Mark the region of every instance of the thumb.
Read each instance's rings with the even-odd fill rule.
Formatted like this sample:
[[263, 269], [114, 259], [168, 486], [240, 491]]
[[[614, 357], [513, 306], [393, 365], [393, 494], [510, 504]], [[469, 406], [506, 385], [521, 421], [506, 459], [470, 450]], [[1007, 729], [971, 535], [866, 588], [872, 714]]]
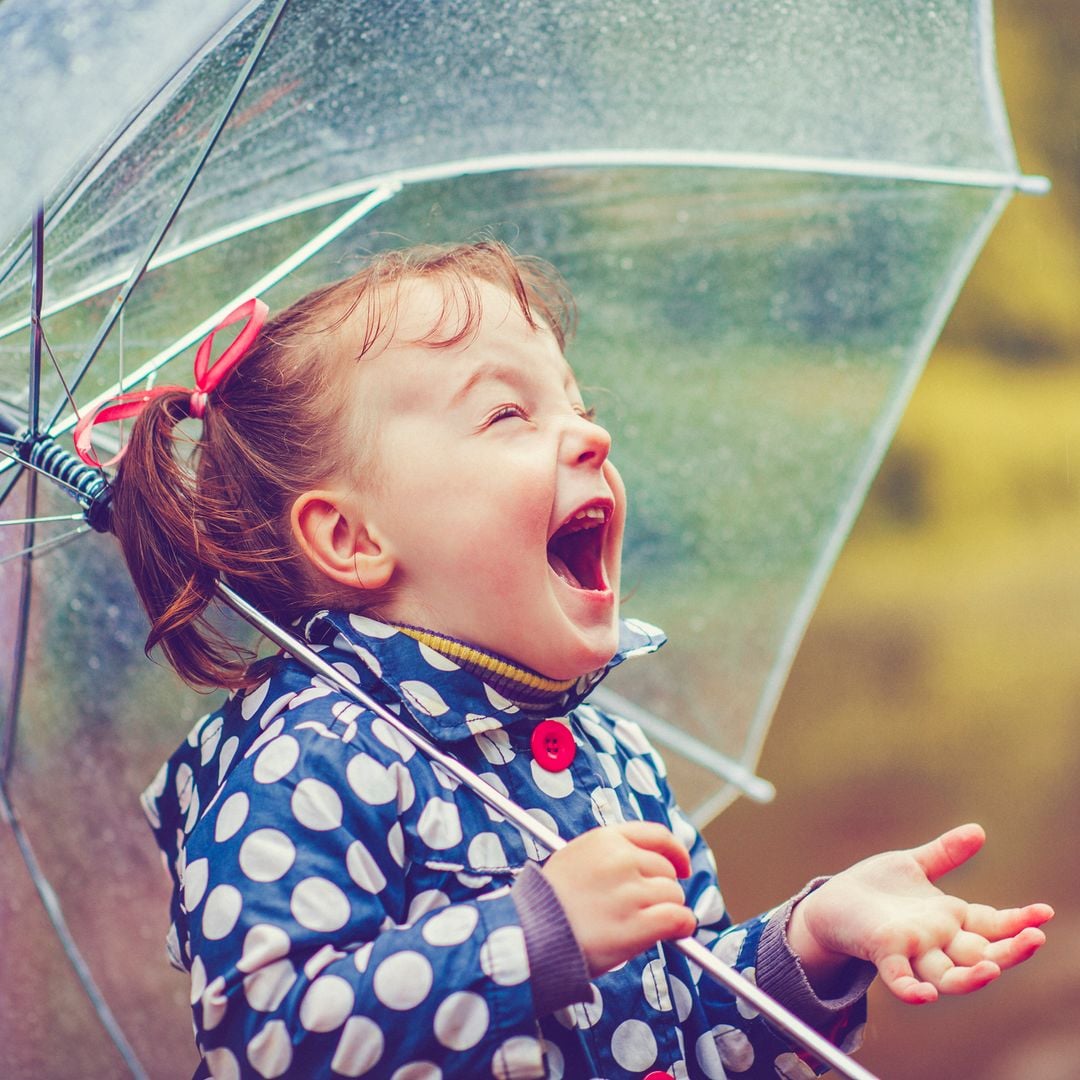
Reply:
[[930, 882], [934, 882], [939, 878], [966, 862], [980, 850], [985, 841], [985, 832], [978, 824], [970, 823], [953, 828], [935, 839], [919, 847], [915, 848], [910, 852], [925, 873]]

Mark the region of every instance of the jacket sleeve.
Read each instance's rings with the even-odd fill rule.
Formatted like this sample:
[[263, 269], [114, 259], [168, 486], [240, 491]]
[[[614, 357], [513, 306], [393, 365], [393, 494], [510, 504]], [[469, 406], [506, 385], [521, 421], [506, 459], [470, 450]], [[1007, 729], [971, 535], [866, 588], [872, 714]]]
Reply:
[[[409, 1064], [407, 1075], [543, 1077], [544, 1069], [531, 991], [525, 939], [507, 887], [478, 888], [466, 902], [450, 903], [446, 894], [430, 889], [407, 901], [408, 847], [401, 814], [418, 798], [411, 775], [393, 753], [347, 746], [325, 724], [295, 726], [254, 745], [188, 838], [181, 894], [183, 927], [190, 943], [191, 996], [197, 1039], [211, 1076], [390, 1076]], [[436, 834], [442, 825], [434, 799], [424, 827]]]
[[[716, 860], [703, 838], [677, 804], [667, 781], [663, 761], [636, 724], [617, 718], [612, 731], [630, 757], [626, 765], [642, 816], [668, 825], [691, 853], [691, 876], [683, 882], [687, 902], [700, 922], [695, 937], [718, 957], [846, 1051], [858, 1048], [866, 1015], [865, 993], [875, 973], [872, 965], [854, 965], [849, 983], [834, 1000], [818, 998], [786, 940], [786, 928], [793, 904], [821, 881], [816, 881], [782, 906], [742, 923], [733, 924], [718, 886]], [[774, 1080], [776, 1075], [806, 1076], [827, 1071], [824, 1065], [718, 982], [694, 969], [697, 979], [697, 997], [704, 1010], [707, 1033], [701, 1038], [712, 1043], [686, 1049], [704, 1065], [709, 1061], [748, 1080]]]

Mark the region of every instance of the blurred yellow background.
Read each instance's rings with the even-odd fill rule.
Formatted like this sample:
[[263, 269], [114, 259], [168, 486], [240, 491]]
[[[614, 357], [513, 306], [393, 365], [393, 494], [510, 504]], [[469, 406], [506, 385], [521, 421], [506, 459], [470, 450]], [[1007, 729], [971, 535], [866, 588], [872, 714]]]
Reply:
[[1080, 1075], [1080, 790], [1080, 164], [1080, 9], [1073, 0], [1000, 0], [995, 4], [1000, 72], [1022, 169], [1052, 178], [1049, 196], [1014, 198], [965, 287], [807, 633], [766, 745], [759, 771], [780, 789], [773, 806], [738, 803], [706, 831], [722, 865], [728, 906], [738, 918], [767, 907], [817, 873], [836, 870], [878, 850], [914, 845], [963, 820], [981, 821], [990, 839], [977, 860], [948, 879], [953, 892], [1001, 906], [1046, 900], [1058, 911], [1042, 953], [979, 994], [920, 1008], [902, 1006], [874, 988], [863, 1063], [887, 1080], [1070, 1080]]

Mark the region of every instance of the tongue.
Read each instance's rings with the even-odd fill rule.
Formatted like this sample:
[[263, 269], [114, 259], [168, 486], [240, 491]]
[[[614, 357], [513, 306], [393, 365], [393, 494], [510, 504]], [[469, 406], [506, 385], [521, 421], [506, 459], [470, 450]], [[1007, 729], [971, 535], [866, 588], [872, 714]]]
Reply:
[[552, 551], [548, 551], [548, 561], [555, 573], [562, 579], [575, 588], [582, 588], [581, 583], [572, 572], [567, 564], [559, 555]]

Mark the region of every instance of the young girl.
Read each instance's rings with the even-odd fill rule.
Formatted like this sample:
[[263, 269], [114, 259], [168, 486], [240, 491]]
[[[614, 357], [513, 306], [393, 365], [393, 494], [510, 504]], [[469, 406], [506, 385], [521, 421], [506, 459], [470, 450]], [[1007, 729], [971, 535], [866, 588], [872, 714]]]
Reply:
[[[1048, 906], [999, 911], [944, 895], [931, 883], [979, 850], [982, 830], [966, 825], [914, 850], [880, 855], [804, 890], [775, 911], [733, 927], [716, 884], [714, 858], [671, 798], [661, 761], [636, 726], [586, 704], [587, 694], [613, 666], [661, 646], [659, 630], [617, 617], [625, 491], [609, 456], [610, 438], [584, 405], [563, 353], [573, 307], [552, 270], [485, 243], [379, 255], [358, 275], [312, 294], [263, 327], [256, 301], [233, 314], [249, 322], [222, 359], [210, 366], [211, 334], [196, 358], [197, 389], [148, 391], [115, 483], [114, 525], [153, 627], [149, 638], [189, 683], [235, 690], [223, 708], [200, 721], [143, 797], [174, 883], [169, 955], [188, 972], [202, 1076], [472, 1078], [810, 1076], [817, 1064], [663, 941], [692, 934], [837, 1043], [855, 1046], [864, 1017], [864, 992], [875, 970], [898, 998], [917, 1003], [978, 988], [1041, 946]], [[327, 660], [570, 842], [551, 856], [371, 713], [344, 699], [287, 654], [256, 662], [210, 626], [205, 611], [219, 574], [276, 621], [290, 624]], [[192, 473], [178, 421], [202, 418]]]

